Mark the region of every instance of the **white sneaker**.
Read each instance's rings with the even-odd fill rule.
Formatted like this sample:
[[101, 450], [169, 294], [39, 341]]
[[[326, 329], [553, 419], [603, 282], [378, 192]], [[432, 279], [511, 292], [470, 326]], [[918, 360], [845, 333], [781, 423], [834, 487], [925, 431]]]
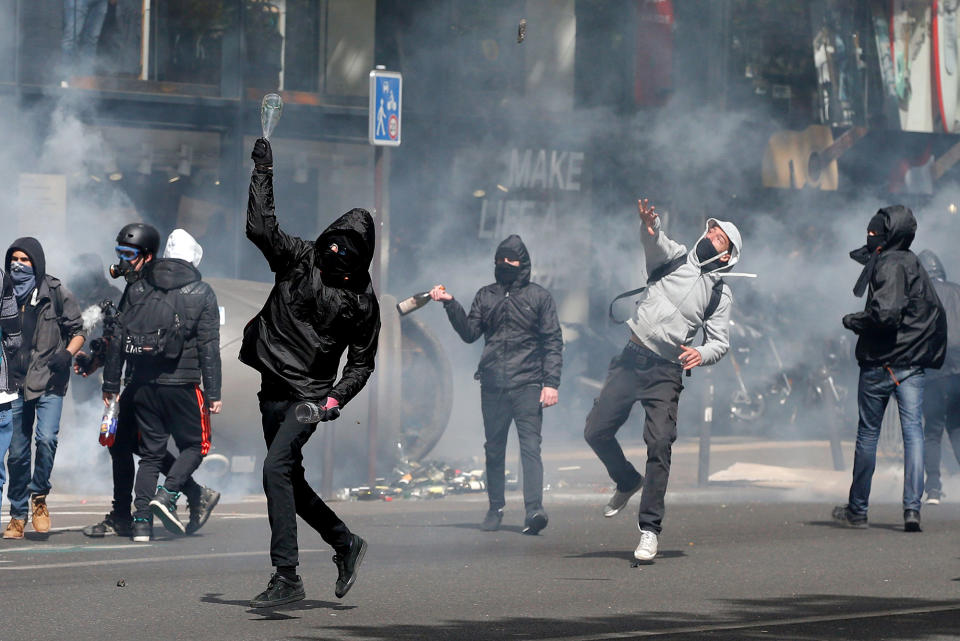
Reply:
[[640, 541], [634, 553], [635, 559], [641, 561], [652, 561], [656, 556], [658, 549], [658, 538], [657, 534], [651, 531], [641, 530], [641, 536]]

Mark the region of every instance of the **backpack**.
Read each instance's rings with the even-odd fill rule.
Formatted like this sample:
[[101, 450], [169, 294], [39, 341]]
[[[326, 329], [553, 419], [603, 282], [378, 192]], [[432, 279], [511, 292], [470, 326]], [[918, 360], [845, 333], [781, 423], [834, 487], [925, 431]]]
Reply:
[[[619, 300], [633, 296], [644, 291], [651, 285], [673, 272], [687, 262], [687, 256], [683, 255], [659, 266], [648, 275], [647, 284], [642, 287], [622, 293], [612, 300], [608, 309], [608, 315], [612, 322], [619, 324], [625, 323], [627, 319], [619, 320], [613, 315], [613, 306]], [[711, 317], [718, 307], [721, 300], [723, 286], [724, 282], [722, 278], [713, 285], [710, 299], [704, 310], [703, 322], [705, 322]]]
[[151, 287], [144, 296], [125, 309], [122, 315], [123, 332], [122, 351], [127, 356], [138, 356], [167, 359], [178, 359], [185, 343], [183, 320], [185, 315], [180, 309], [180, 300], [179, 289], [166, 291]]

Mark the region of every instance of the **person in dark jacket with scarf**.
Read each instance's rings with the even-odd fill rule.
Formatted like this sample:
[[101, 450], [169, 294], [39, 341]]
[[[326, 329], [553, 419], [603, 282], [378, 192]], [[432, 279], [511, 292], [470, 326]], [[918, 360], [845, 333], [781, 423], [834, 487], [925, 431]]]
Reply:
[[947, 340], [946, 316], [929, 276], [910, 247], [915, 235], [917, 223], [910, 209], [900, 204], [880, 209], [868, 223], [866, 245], [851, 252], [851, 258], [865, 266], [854, 288], [855, 296], [867, 295], [864, 311], [847, 315], [842, 318], [843, 326], [858, 335], [856, 355], [860, 368], [858, 392], [859, 420], [852, 481], [847, 504], [834, 508], [833, 519], [848, 527], [866, 528], [868, 503], [883, 415], [891, 395], [897, 398], [904, 445], [904, 487], [903, 492], [904, 530], [910, 532], [921, 532], [920, 512], [923, 489], [923, 437], [922, 412], [926, 369], [939, 369], [944, 362]]
[[938, 505], [943, 495], [940, 475], [941, 453], [941, 443], [944, 430], [948, 434], [956, 458], [960, 463], [960, 284], [948, 281], [942, 264], [936, 254], [928, 249], [918, 253], [918, 258], [930, 277], [946, 314], [947, 322], [947, 352], [942, 369], [926, 372], [923, 409], [924, 419], [924, 455], [926, 504]]
[[[258, 396], [267, 451], [262, 470], [271, 532], [271, 562], [276, 569], [264, 590], [251, 601], [251, 607], [270, 607], [303, 599], [306, 593], [295, 568], [298, 564], [297, 515], [314, 528], [335, 551], [334, 562], [339, 570], [334, 594], [342, 599], [354, 583], [368, 544], [350, 530], [305, 481], [302, 449], [316, 428], [316, 423], [301, 424], [296, 417], [296, 407], [305, 400], [321, 406], [319, 421], [334, 420], [364, 386], [374, 369], [380, 325], [379, 307], [368, 270], [374, 255], [375, 231], [372, 216], [364, 209], [352, 209], [329, 225], [314, 242], [289, 235], [279, 228], [274, 205], [272, 148], [267, 140], [257, 139], [252, 155], [255, 164], [249, 188], [246, 235], [265, 256], [276, 281], [264, 306], [244, 329], [240, 360], [261, 373], [262, 383]], [[346, 350], [346, 363], [337, 381], [340, 359]]]
[[[38, 532], [48, 532], [52, 524], [45, 499], [51, 488], [50, 478], [57, 448], [63, 400], [67, 390], [73, 356], [81, 349], [85, 339], [80, 308], [71, 292], [55, 277], [47, 274], [43, 248], [37, 238], [23, 237], [13, 242], [6, 253], [4, 264], [8, 265], [18, 308], [23, 337], [21, 348], [10, 356], [9, 376], [18, 390], [18, 398], [12, 402], [13, 430], [7, 463], [10, 480], [8, 488], [11, 519], [2, 536], [7, 539], [21, 539], [28, 516], [28, 501], [33, 528]], [[31, 474], [31, 440], [36, 440], [36, 460]]]
[[12, 280], [0, 270], [0, 341], [0, 497], [6, 480], [6, 468], [3, 463], [10, 445], [13, 429], [12, 402], [18, 396], [15, 386], [11, 384], [8, 372], [10, 355], [16, 353], [22, 343], [22, 335], [20, 331], [20, 323]]
[[[120, 391], [122, 366], [126, 361], [132, 368], [132, 375], [123, 396], [132, 405], [134, 418], [139, 431], [139, 452], [141, 457], [136, 476], [132, 533], [134, 542], [149, 542], [153, 533], [153, 516], [157, 516], [168, 530], [175, 534], [186, 534], [186, 527], [177, 516], [176, 503], [181, 491], [193, 486], [191, 478], [210, 448], [210, 414], [221, 412], [221, 365], [219, 349], [219, 309], [215, 294], [191, 261], [183, 258], [164, 258], [145, 261], [145, 250], [139, 249], [137, 242], [124, 238], [137, 233], [137, 223], [124, 228], [118, 238], [118, 251], [123, 271], [133, 271], [132, 263], [143, 261], [142, 273], [125, 292], [121, 303], [119, 336], [109, 342], [104, 368], [103, 399], [107, 406]], [[169, 337], [173, 329], [183, 339], [178, 355], [150, 355], [137, 350], [135, 328], [150, 308], [150, 301], [161, 300], [173, 308], [175, 326], [163, 328]], [[163, 485], [157, 484], [171, 435], [180, 453], [167, 471]]]
[[524, 534], [534, 535], [547, 526], [548, 518], [542, 504], [543, 468], [541, 457], [542, 408], [557, 404], [561, 373], [563, 340], [554, 301], [547, 289], [530, 282], [531, 258], [519, 235], [511, 235], [501, 242], [496, 251], [494, 264], [495, 282], [480, 289], [474, 298], [469, 316], [457, 300], [439, 284], [431, 290], [431, 298], [442, 302], [453, 328], [465, 342], [472, 343], [483, 335], [485, 344], [475, 377], [481, 383], [481, 406], [485, 435], [486, 474], [489, 509], [481, 525], [484, 531], [498, 531], [503, 517], [506, 445], [510, 422], [516, 423], [521, 454], [525, 516]]

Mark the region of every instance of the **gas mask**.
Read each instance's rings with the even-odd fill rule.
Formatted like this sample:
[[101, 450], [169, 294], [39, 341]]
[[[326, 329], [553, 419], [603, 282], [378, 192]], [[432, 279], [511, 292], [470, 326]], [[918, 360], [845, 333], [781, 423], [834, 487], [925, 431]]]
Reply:
[[118, 263], [114, 264], [109, 267], [110, 276], [115, 279], [122, 277], [129, 283], [133, 283], [140, 278], [140, 273], [136, 268], [132, 261], [136, 260], [141, 255], [141, 251], [137, 248], [122, 245], [115, 248], [118, 259]]

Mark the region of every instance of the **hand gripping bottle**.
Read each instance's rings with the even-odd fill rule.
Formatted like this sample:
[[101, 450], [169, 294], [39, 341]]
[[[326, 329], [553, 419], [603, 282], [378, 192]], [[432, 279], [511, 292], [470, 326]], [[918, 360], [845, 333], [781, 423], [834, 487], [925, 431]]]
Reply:
[[113, 445], [115, 439], [117, 427], [119, 410], [118, 405], [118, 401], [115, 396], [110, 402], [103, 416], [100, 428], [99, 441], [101, 445], [109, 447]]

